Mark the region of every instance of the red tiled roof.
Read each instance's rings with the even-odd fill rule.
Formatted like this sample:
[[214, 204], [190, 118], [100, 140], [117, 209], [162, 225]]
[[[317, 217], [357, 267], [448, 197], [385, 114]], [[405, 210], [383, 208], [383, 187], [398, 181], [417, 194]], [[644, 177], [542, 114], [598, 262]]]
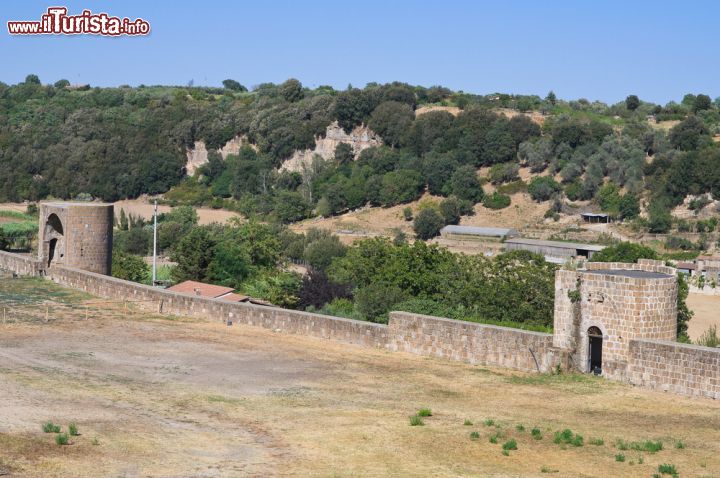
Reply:
[[186, 281], [168, 288], [170, 291], [209, 298], [217, 298], [231, 293], [235, 290], [232, 288], [192, 281]]
[[677, 268], [682, 269], [695, 270], [696, 268], [696, 264], [691, 262], [678, 262], [677, 264]]
[[243, 302], [248, 300], [250, 298], [247, 296], [234, 293], [228, 293], [217, 298], [224, 300], [232, 302]]

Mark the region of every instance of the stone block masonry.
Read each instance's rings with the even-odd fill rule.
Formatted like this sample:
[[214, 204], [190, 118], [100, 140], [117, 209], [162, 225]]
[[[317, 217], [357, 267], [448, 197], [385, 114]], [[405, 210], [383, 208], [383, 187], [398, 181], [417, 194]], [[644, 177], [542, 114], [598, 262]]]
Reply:
[[630, 342], [630, 355], [628, 363], [627, 378], [630, 383], [646, 388], [688, 395], [720, 399], [720, 349], [678, 343], [669, 341], [634, 340]]
[[[645, 278], [609, 276], [623, 294], [604, 289], [605, 284], [595, 284], [580, 291], [580, 299], [574, 303], [566, 293], [578, 286], [576, 271], [559, 271], [556, 285], [561, 304], [556, 304], [556, 314], [564, 318], [566, 325], [556, 324], [558, 345], [554, 347], [552, 335], [402, 312], [391, 312], [388, 326], [292, 310], [229, 302], [176, 293], [73, 268], [56, 266], [44, 270], [39, 261], [29, 256], [0, 252], [0, 268], [24, 275], [45, 274], [56, 283], [113, 300], [132, 301], [145, 310], [209, 320], [262, 327], [280, 332], [333, 340], [356, 345], [456, 360], [476, 364], [505, 367], [528, 372], [549, 372], [561, 363], [565, 369], [569, 363], [568, 347], [577, 346], [578, 336], [573, 335], [588, 325], [582, 315], [583, 310], [600, 313], [603, 309], [595, 306], [615, 297], [625, 297], [640, 313], [637, 319], [650, 326], [642, 337], [624, 333], [623, 369], [621, 373], [603, 375], [609, 378], [624, 381], [645, 388], [695, 396], [720, 399], [720, 350], [662, 340], [662, 336], [669, 334], [659, 317], [670, 317], [666, 312], [661, 310], [664, 297], [674, 299], [673, 281], [665, 277], [651, 286], [656, 288], [655, 300], [645, 303], [637, 294], [644, 295], [647, 291], [643, 282], [639, 291], [632, 290], [633, 282]], [[600, 326], [609, 325], [618, 312], [601, 316]], [[666, 270], [655, 264], [645, 264], [661, 274], [671, 274], [672, 270]], [[605, 331], [607, 341], [612, 341], [615, 332]], [[592, 281], [600, 278], [596, 274], [585, 278]]]
[[395, 351], [401, 351], [484, 365], [500, 366], [513, 369], [531, 372], [548, 372], [555, 366], [552, 350], [552, 335], [548, 334], [455, 320], [402, 312], [391, 312], [389, 323], [389, 338], [388, 349]]

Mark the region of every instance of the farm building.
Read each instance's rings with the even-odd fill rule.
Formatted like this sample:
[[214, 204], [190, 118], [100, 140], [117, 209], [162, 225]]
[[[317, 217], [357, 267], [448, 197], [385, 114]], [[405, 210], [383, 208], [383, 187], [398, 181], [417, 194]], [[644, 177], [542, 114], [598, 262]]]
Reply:
[[594, 213], [586, 212], [580, 214], [584, 222], [591, 223], [610, 223], [609, 215], [604, 213]]
[[596, 253], [604, 249], [604, 246], [588, 244], [521, 238], [512, 238], [505, 241], [505, 250], [525, 250], [542, 255], [550, 262], [562, 263], [570, 259], [582, 258], [589, 259]]
[[463, 239], [473, 238], [484, 239], [491, 238], [500, 240], [508, 238], [516, 237], [519, 235], [517, 230], [504, 228], [467, 226], [453, 225], [447, 225], [441, 229], [441, 235], [448, 238]]

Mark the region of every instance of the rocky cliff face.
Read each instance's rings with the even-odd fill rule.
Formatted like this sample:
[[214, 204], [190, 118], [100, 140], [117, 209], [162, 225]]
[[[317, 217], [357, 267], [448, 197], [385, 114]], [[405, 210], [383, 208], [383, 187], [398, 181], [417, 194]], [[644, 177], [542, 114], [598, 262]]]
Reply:
[[[186, 154], [187, 155], [186, 170], [188, 175], [192, 176], [199, 167], [208, 162], [208, 151], [204, 142], [202, 141], [196, 141], [193, 148], [188, 150]], [[217, 150], [221, 155], [223, 159], [226, 159], [228, 155], [237, 155], [243, 145], [249, 145], [254, 148], [254, 145], [250, 144], [244, 136], [236, 136], [229, 141], [221, 148]]]
[[361, 151], [370, 147], [381, 145], [382, 142], [379, 136], [364, 126], [357, 127], [348, 134], [334, 121], [332, 124], [327, 127], [325, 138], [316, 138], [316, 145], [314, 149], [308, 149], [296, 152], [280, 166], [280, 170], [297, 171], [301, 171], [303, 164], [309, 165], [314, 155], [318, 155], [327, 160], [334, 158], [335, 148], [341, 143], [351, 144], [356, 160]]
[[[327, 160], [334, 157], [335, 148], [341, 143], [346, 143], [352, 145], [356, 160], [362, 150], [383, 144], [381, 138], [376, 134], [364, 126], [357, 127], [348, 135], [335, 121], [326, 128], [326, 134], [324, 138], [317, 137], [315, 148], [297, 151], [281, 165], [280, 170], [301, 171], [303, 164], [309, 165], [316, 154]], [[193, 148], [187, 151], [186, 173], [191, 177], [199, 167], [208, 162], [208, 151], [203, 141], [196, 141]], [[234, 155], [238, 154], [242, 146], [247, 145], [257, 149], [255, 145], [250, 143], [245, 136], [236, 136], [218, 150], [224, 160], [229, 155]]]

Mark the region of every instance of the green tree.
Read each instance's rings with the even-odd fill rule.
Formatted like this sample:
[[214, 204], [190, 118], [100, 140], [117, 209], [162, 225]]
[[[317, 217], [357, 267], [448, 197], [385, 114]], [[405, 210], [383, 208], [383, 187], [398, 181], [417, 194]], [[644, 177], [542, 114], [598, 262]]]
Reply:
[[148, 264], [140, 257], [133, 255], [124, 253], [120, 251], [114, 251], [112, 258], [112, 276], [117, 278], [134, 282], [143, 282], [148, 279], [150, 271]]
[[287, 101], [292, 103], [301, 100], [304, 96], [303, 87], [300, 81], [294, 78], [290, 78], [280, 85], [280, 92], [283, 98]]
[[254, 271], [246, 246], [242, 243], [231, 240], [225, 240], [216, 244], [212, 252], [212, 257], [207, 266], [207, 278], [210, 282], [228, 287], [238, 288]]
[[371, 129], [380, 135], [385, 143], [391, 146], [398, 146], [407, 133], [414, 119], [414, 111], [409, 105], [395, 101], [387, 101], [377, 106], [371, 115], [368, 125]]
[[54, 87], [58, 89], [62, 89], [65, 88], [70, 85], [70, 82], [66, 79], [60, 79], [54, 83]]
[[548, 176], [538, 176], [531, 180], [528, 186], [528, 191], [533, 200], [538, 201], [545, 201], [550, 199], [553, 195], [562, 190], [561, 186], [552, 178]]
[[712, 102], [711, 98], [707, 95], [703, 94], [700, 94], [695, 97], [695, 101], [693, 103], [693, 111], [697, 113], [699, 111], [708, 110], [712, 108]]
[[344, 256], [347, 249], [340, 241], [338, 237], [334, 235], [328, 235], [308, 243], [304, 250], [303, 256], [306, 262], [315, 270], [324, 270], [328, 268], [334, 258]]
[[626, 97], [625, 101], [625, 105], [627, 109], [631, 111], [635, 111], [640, 105], [640, 101], [637, 95], [630, 95]]
[[353, 149], [351, 145], [347, 143], [340, 143], [335, 147], [334, 158], [336, 163], [340, 165], [352, 164], [354, 160], [354, 154]]
[[445, 224], [443, 216], [435, 210], [431, 208], [424, 208], [415, 217], [413, 224], [413, 228], [418, 238], [424, 240], [430, 239], [438, 235]]
[[398, 287], [382, 283], [374, 283], [358, 289], [355, 294], [356, 308], [367, 320], [382, 323], [387, 323], [387, 313], [392, 309], [394, 305], [403, 301], [407, 298]]
[[382, 187], [380, 191], [380, 200], [383, 206], [388, 206], [412, 201], [418, 198], [422, 191], [423, 183], [419, 172], [412, 170], [400, 170], [390, 172], [384, 175], [382, 179]]
[[244, 92], [248, 91], [246, 87], [241, 84], [237, 81], [232, 79], [227, 79], [222, 81], [222, 83], [224, 87], [225, 88], [232, 91]]
[[454, 195], [461, 199], [467, 200], [476, 203], [481, 201], [484, 195], [482, 187], [478, 179], [476, 170], [472, 165], [459, 166], [452, 175], [450, 181], [450, 189]]
[[553, 106], [555, 106], [557, 99], [556, 95], [551, 89], [547, 95], [545, 99], [548, 102]]
[[172, 277], [174, 281], [179, 282], [187, 280], [205, 281], [208, 277], [208, 268], [214, 256], [216, 243], [209, 229], [203, 226], [196, 226], [178, 242], [172, 250], [170, 257], [177, 265], [172, 271]]
[[709, 141], [709, 130], [701, 120], [695, 116], [690, 116], [672, 128], [669, 133], [668, 139], [673, 147], [684, 151], [689, 151], [697, 149], [702, 145]]
[[460, 201], [455, 197], [450, 197], [440, 202], [439, 208], [442, 216], [444, 220], [445, 224], [458, 224], [460, 221], [462, 212], [461, 207]]
[[648, 224], [650, 232], [655, 233], [667, 233], [670, 229], [672, 225], [672, 217], [668, 206], [662, 201], [655, 200], [651, 203], [648, 211], [649, 215], [649, 220]]

